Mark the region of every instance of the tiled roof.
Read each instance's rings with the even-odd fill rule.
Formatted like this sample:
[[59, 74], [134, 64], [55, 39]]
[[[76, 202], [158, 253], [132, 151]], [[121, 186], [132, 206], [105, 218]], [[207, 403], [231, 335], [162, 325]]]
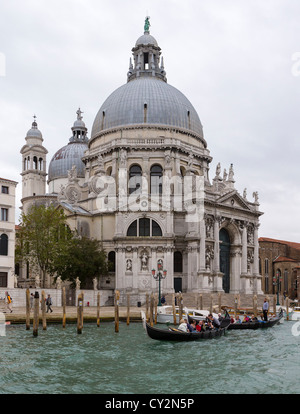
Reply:
[[278, 243], [290, 246], [291, 247], [300, 250], [300, 243], [298, 243], [286, 241], [274, 239], [262, 237], [260, 237], [259, 240], [259, 242], [267, 242]]
[[297, 261], [297, 260], [282, 256], [277, 257], [273, 262], [275, 263], [282, 262], [296, 262], [296, 263], [300, 261]]

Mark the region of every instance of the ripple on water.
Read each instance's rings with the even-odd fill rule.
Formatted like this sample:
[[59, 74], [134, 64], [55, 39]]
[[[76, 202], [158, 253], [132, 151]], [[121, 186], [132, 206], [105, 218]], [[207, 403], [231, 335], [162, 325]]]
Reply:
[[83, 334], [78, 336], [75, 325], [67, 325], [66, 329], [54, 325], [47, 327], [47, 331], [39, 331], [38, 338], [33, 338], [32, 331], [25, 331], [25, 327], [9, 327], [5, 337], [0, 337], [0, 343], [5, 351], [0, 358], [0, 392], [9, 393], [135, 393], [194, 393], [198, 394], [215, 393], [299, 393], [299, 363], [300, 337], [295, 338], [291, 334], [291, 325], [285, 324], [270, 329], [253, 331], [230, 331], [222, 338], [190, 343], [174, 343], [155, 341], [148, 338], [140, 323], [120, 324], [120, 333], [114, 333], [114, 323], [104, 323], [98, 328], [94, 325], [84, 325]]

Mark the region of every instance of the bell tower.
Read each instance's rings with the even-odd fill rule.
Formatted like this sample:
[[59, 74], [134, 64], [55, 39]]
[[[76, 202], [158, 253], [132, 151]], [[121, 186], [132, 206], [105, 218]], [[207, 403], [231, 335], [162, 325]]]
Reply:
[[48, 152], [46, 148], [42, 145], [43, 141], [42, 134], [38, 128], [35, 114], [31, 129], [27, 133], [26, 138], [25, 136], [26, 143], [22, 148], [20, 152], [22, 155], [22, 174], [21, 172], [22, 180], [22, 205], [25, 198], [46, 194], [46, 155]]

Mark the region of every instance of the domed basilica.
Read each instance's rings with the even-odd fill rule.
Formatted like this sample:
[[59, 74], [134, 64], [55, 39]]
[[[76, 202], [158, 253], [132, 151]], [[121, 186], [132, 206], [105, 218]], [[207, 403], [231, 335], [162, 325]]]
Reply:
[[110, 276], [100, 278], [98, 288], [103, 289], [119, 289], [122, 303], [127, 292], [142, 300], [146, 293], [157, 290], [157, 282], [151, 273], [163, 270], [162, 291], [166, 293], [179, 292], [205, 292], [250, 293], [262, 294], [258, 252], [258, 232], [260, 212], [257, 193], [253, 193], [253, 201], [248, 201], [246, 191], [241, 196], [235, 188], [233, 164], [222, 171], [219, 163], [212, 181], [209, 176], [212, 158], [204, 138], [202, 125], [196, 110], [184, 94], [174, 87], [168, 84], [161, 51], [156, 40], [150, 33], [150, 22], [146, 17], [143, 35], [139, 37], [132, 51], [126, 83], [113, 92], [103, 103], [95, 118], [89, 139], [82, 115], [82, 110], [78, 109], [69, 142], [55, 153], [46, 172], [46, 149], [43, 145], [43, 138], [35, 120], [26, 137], [26, 142], [21, 151], [23, 160], [22, 181], [22, 205], [25, 212], [32, 203], [57, 203], [63, 208], [67, 216], [70, 227], [82, 235], [100, 240], [112, 265]]

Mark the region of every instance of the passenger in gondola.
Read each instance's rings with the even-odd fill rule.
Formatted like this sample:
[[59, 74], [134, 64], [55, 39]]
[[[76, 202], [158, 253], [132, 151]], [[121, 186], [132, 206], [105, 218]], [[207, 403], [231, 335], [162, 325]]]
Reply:
[[184, 332], [189, 332], [188, 328], [187, 321], [186, 319], [181, 319], [180, 322], [180, 326], [179, 324], [178, 329]]
[[245, 315], [243, 319], [242, 323], [246, 323], [250, 321], [250, 319], [248, 315]]
[[209, 314], [208, 318], [209, 318], [214, 328], [219, 329], [221, 324], [218, 318], [212, 316], [214, 315], [210, 314]]
[[237, 316], [235, 322], [236, 323], [241, 323], [241, 321], [238, 315]]
[[231, 324], [235, 323], [235, 320], [233, 316], [230, 317], [230, 322]]
[[258, 319], [254, 314], [251, 316], [251, 321], [255, 322], [259, 320]]
[[190, 332], [196, 332], [196, 321], [194, 320], [192, 320], [191, 324], [187, 324], [189, 331]]

